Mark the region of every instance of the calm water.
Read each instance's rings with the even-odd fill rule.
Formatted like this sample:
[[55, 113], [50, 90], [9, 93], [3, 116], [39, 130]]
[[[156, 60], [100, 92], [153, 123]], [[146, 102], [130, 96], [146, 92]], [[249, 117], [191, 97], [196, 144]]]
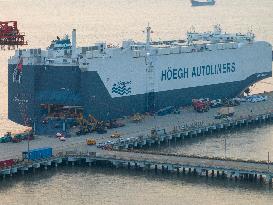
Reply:
[[[0, 0], [0, 20], [18, 20], [20, 29], [26, 33], [29, 47], [46, 47], [56, 36], [71, 32], [72, 28], [77, 28], [78, 45], [85, 45], [100, 41], [105, 41], [117, 44], [126, 39], [144, 40], [143, 30], [149, 21], [154, 31], [153, 40], [162, 39], [183, 38], [185, 33], [193, 25], [197, 31], [207, 31], [215, 24], [221, 24], [224, 30], [232, 32], [246, 32], [251, 28], [258, 38], [273, 43], [273, 0], [218, 0], [214, 7], [191, 8], [188, 0], [88, 0], [39, 0]], [[62, 169], [58, 172], [52, 171], [44, 172], [40, 175], [32, 175], [25, 179], [6, 180], [0, 182], [0, 204], [21, 204], [25, 205], [40, 204], [127, 204], [261, 204], [265, 205], [273, 203], [273, 192], [262, 186], [227, 182], [223, 181], [164, 176], [133, 172], [93, 169]], [[241, 158], [266, 159], [268, 150], [273, 154], [273, 126], [268, 125], [261, 129], [255, 128], [202, 139], [194, 139], [183, 144], [172, 145], [172, 148], [162, 147], [161, 151], [169, 152], [220, 156], [224, 156], [224, 137], [227, 141], [227, 156]], [[22, 127], [8, 121], [7, 116], [7, 59], [14, 51], [0, 51], [0, 133], [4, 133], [9, 130], [17, 131], [22, 129]], [[268, 79], [252, 88], [253, 92], [261, 92], [265, 90], [272, 90], [273, 79]]]

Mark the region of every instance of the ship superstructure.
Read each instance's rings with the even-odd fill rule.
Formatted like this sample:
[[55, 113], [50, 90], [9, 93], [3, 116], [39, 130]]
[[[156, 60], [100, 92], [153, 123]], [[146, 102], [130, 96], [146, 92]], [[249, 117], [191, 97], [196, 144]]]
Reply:
[[[146, 27], [146, 42], [138, 42], [131, 40], [123, 41], [121, 46], [113, 46], [104, 42], [85, 47], [76, 47], [76, 30], [72, 31], [72, 43], [67, 35], [64, 39], [56, 38], [46, 50], [37, 49], [17, 50], [14, 56], [9, 59], [9, 119], [21, 123], [23, 118], [18, 115], [18, 102], [23, 99], [28, 101], [25, 105], [30, 117], [30, 121], [38, 120], [49, 111], [59, 106], [77, 107], [83, 110], [84, 115], [92, 114], [99, 119], [110, 119], [132, 114], [138, 112], [154, 111], [167, 106], [180, 106], [190, 104], [193, 98], [208, 97], [212, 99], [238, 96], [247, 88], [254, 83], [272, 75], [272, 47], [269, 43], [262, 41], [256, 41], [253, 32], [233, 34], [224, 33], [218, 24], [211, 32], [200, 33], [193, 31], [188, 32], [185, 40], [151, 41], [151, 26]], [[15, 82], [16, 76], [20, 76], [20, 81]]]

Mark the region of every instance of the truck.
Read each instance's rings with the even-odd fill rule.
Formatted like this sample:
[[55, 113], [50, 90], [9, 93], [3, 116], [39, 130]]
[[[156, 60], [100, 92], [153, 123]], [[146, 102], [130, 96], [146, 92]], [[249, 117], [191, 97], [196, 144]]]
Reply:
[[194, 108], [194, 110], [196, 110], [198, 112], [207, 112], [209, 110], [210, 106], [210, 101], [206, 99], [194, 99], [192, 100], [192, 104]]
[[3, 169], [12, 167], [15, 163], [15, 160], [13, 159], [7, 159], [9, 160], [4, 160], [0, 161], [0, 170]]
[[234, 107], [225, 107], [221, 108], [218, 112], [216, 116], [215, 114], [215, 119], [219, 119], [227, 117], [232, 117], [234, 115], [235, 111]]
[[157, 115], [160, 116], [162, 116], [173, 113], [173, 112], [176, 110], [174, 106], [170, 106], [163, 108], [157, 111]]
[[13, 141], [12, 140], [11, 132], [7, 132], [7, 134], [3, 135], [5, 136], [0, 138], [0, 143], [5, 143]]

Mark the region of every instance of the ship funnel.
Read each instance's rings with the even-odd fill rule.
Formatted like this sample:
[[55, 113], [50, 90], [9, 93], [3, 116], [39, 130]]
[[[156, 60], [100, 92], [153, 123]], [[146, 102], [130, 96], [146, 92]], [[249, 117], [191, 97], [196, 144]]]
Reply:
[[72, 32], [72, 58], [76, 58], [77, 57], [76, 50], [76, 29], [73, 29]]

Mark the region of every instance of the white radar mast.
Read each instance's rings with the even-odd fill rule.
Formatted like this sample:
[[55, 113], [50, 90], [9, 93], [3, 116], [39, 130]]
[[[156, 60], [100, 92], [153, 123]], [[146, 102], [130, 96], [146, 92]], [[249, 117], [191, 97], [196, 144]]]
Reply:
[[151, 54], [151, 33], [153, 33], [149, 24], [148, 22], [148, 26], [146, 28], [146, 45], [145, 50], [146, 48], [146, 54], [145, 59], [147, 67], [146, 70], [146, 107], [147, 111], [150, 111], [155, 109], [155, 70], [153, 61], [153, 57]]
[[150, 50], [151, 35], [152, 31], [151, 32], [151, 28], [148, 22], [148, 26], [146, 28], [146, 50]]

